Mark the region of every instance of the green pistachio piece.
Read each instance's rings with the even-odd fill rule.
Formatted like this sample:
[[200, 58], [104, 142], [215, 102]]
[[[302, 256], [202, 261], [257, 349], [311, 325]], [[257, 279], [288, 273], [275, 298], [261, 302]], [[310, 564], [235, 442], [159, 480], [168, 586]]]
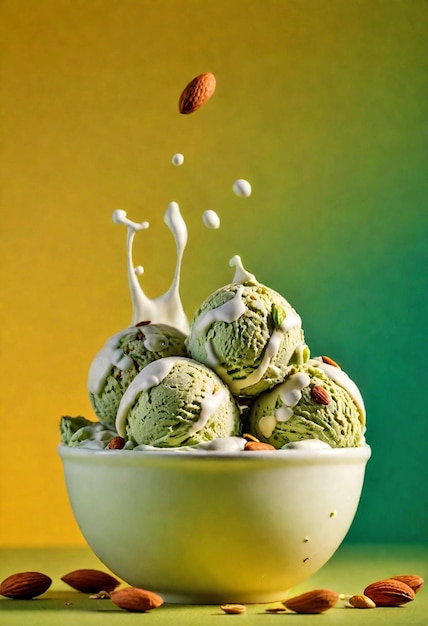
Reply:
[[279, 327], [285, 318], [286, 317], [286, 313], [284, 309], [280, 306], [276, 304], [272, 304], [272, 311], [271, 309], [273, 320], [275, 327]]

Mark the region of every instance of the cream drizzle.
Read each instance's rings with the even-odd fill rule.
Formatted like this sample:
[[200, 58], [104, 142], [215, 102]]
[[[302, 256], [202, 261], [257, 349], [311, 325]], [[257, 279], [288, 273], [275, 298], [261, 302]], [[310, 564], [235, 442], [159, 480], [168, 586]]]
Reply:
[[235, 273], [232, 283], [248, 283], [258, 285], [259, 283], [253, 274], [249, 273], [244, 267], [242, 263], [241, 257], [238, 255], [234, 255], [229, 262], [229, 267], [235, 267]]
[[281, 399], [283, 405], [276, 410], [273, 415], [263, 416], [259, 422], [259, 428], [264, 437], [269, 438], [272, 434], [276, 426], [277, 422], [283, 422], [289, 420], [293, 414], [293, 408], [297, 405], [301, 398], [303, 389], [309, 385], [310, 379], [306, 373], [298, 372], [288, 378], [282, 383], [276, 387], [273, 393]]
[[238, 320], [246, 311], [246, 307], [241, 298], [244, 289], [244, 285], [239, 285], [235, 293], [231, 299], [218, 307], [205, 311], [199, 316], [194, 325], [195, 331], [199, 334], [204, 334], [209, 327], [215, 322], [224, 322], [231, 323]]
[[348, 393], [354, 402], [360, 414], [360, 420], [363, 426], [366, 420], [366, 412], [364, 402], [361, 394], [357, 386], [341, 368], [325, 363], [321, 357], [316, 357], [309, 360], [307, 365], [317, 367], [323, 371], [328, 377], [348, 392]]
[[88, 386], [89, 392], [96, 395], [100, 394], [106, 382], [108, 376], [113, 367], [116, 367], [124, 372], [131, 367], [133, 363], [132, 359], [124, 353], [120, 346], [120, 341], [124, 338], [136, 332], [135, 328], [131, 327], [116, 334], [109, 338], [102, 349], [98, 353], [93, 360], [90, 367], [88, 377]]
[[126, 438], [126, 424], [129, 411], [136, 401], [138, 397], [142, 392], [150, 389], [160, 384], [169, 373], [176, 362], [183, 360], [179, 357], [166, 357], [152, 362], [145, 367], [135, 378], [125, 392], [119, 405], [116, 420], [116, 429], [119, 435]]
[[233, 394], [238, 395], [245, 389], [260, 382], [268, 368], [277, 355], [284, 334], [294, 328], [301, 328], [301, 317], [291, 308], [286, 311], [286, 316], [280, 326], [275, 328], [266, 345], [262, 360], [259, 366], [250, 374], [244, 379], [234, 379], [229, 376], [226, 369], [221, 365], [209, 340], [206, 343], [206, 350], [210, 366], [215, 369], [224, 380], [226, 379], [229, 386]]
[[204, 428], [212, 415], [224, 404], [228, 401], [229, 395], [226, 388], [222, 387], [213, 394], [202, 399], [199, 419], [192, 425], [188, 432], [188, 437], [192, 436]]
[[[171, 371], [174, 365], [180, 361], [191, 361], [183, 357], [166, 357], [153, 362], [146, 366], [135, 378], [124, 394], [119, 406], [116, 419], [116, 430], [122, 437], [126, 437], [126, 426], [128, 413], [137, 400], [140, 394], [160, 384]], [[228, 401], [229, 397], [227, 388], [222, 387], [212, 394], [203, 398], [201, 402], [200, 414], [198, 420], [191, 425], [188, 432], [189, 437], [200, 431], [204, 427], [211, 417], [224, 403]]]
[[90, 367], [88, 377], [88, 389], [90, 393], [97, 395], [101, 393], [110, 372], [115, 367], [123, 371], [130, 369], [133, 364], [132, 358], [124, 353], [120, 345], [121, 340], [138, 332], [144, 336], [143, 344], [147, 351], [155, 353], [162, 351], [167, 345], [168, 341], [167, 337], [159, 330], [159, 327], [148, 324], [149, 325], [139, 327], [137, 332], [137, 327], [130, 327], [116, 334], [107, 340], [104, 346], [98, 353], [93, 360]]
[[164, 221], [173, 234], [177, 250], [177, 257], [175, 273], [169, 289], [162, 295], [154, 299], [149, 298], [145, 295], [137, 278], [136, 274], [142, 274], [143, 270], [141, 266], [134, 268], [132, 258], [133, 242], [136, 232], [149, 228], [148, 222], [135, 223], [128, 219], [124, 210], [116, 210], [113, 214], [113, 222], [127, 226], [127, 256], [128, 278], [132, 304], [132, 318], [131, 325], [135, 325], [144, 320], [149, 319], [155, 323], [163, 323], [174, 326], [188, 335], [189, 328], [188, 321], [183, 309], [179, 293], [180, 272], [183, 254], [187, 241], [187, 227], [180, 213], [179, 204], [171, 201], [164, 216]]

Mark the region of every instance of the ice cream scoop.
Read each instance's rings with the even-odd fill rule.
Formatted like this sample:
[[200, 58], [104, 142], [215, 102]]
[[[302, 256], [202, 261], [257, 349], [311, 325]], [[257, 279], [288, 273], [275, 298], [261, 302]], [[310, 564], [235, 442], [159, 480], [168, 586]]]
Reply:
[[319, 357], [291, 371], [283, 382], [256, 398], [249, 412], [247, 430], [261, 440], [271, 444], [276, 448], [280, 448], [291, 442], [309, 439], [316, 439], [326, 443], [333, 447], [354, 447], [364, 444], [365, 412], [363, 400], [355, 383], [338, 367], [325, 362]]
[[239, 435], [241, 431], [240, 411], [229, 390], [219, 377], [207, 367], [188, 358], [176, 357], [168, 357], [153, 362], [145, 367], [136, 377], [125, 393], [119, 406], [116, 423], [117, 433], [137, 445], [146, 445], [158, 447], [172, 447], [194, 445], [220, 438]]
[[291, 365], [303, 364], [308, 358], [309, 352], [305, 344], [300, 317], [288, 302], [280, 294], [260, 283], [250, 274], [243, 269], [238, 256], [231, 261], [237, 268], [233, 283], [219, 289], [209, 296], [197, 311], [192, 321], [186, 344], [189, 353], [192, 358], [209, 366], [222, 378], [235, 396], [254, 396], [274, 386], [283, 380]]
[[173, 355], [186, 356], [186, 349], [184, 343], [185, 335], [174, 327], [164, 324], [141, 323], [130, 327], [118, 333], [109, 339], [94, 359], [90, 367], [88, 379], [88, 387], [90, 400], [95, 413], [103, 426], [114, 430], [118, 407], [124, 393], [137, 374], [148, 364], [158, 359]]
[[116, 435], [116, 432], [104, 427], [101, 423], [92, 421], [80, 416], [75, 417], [63, 416], [60, 422], [60, 426], [61, 442], [71, 447], [83, 447], [95, 449], [104, 449]]

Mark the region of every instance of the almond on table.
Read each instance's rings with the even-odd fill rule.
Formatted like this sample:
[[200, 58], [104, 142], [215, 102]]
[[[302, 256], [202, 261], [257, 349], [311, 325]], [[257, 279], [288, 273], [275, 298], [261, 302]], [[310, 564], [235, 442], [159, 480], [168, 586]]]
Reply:
[[60, 578], [61, 580], [77, 591], [85, 593], [96, 594], [102, 591], [112, 592], [121, 582], [108, 573], [94, 569], [78, 569], [67, 574]]
[[241, 614], [245, 612], [246, 611], [246, 607], [244, 605], [240, 604], [222, 604], [220, 608], [222, 609], [224, 613], [229, 614]]
[[354, 595], [349, 598], [349, 604], [355, 608], [363, 609], [372, 608], [376, 608], [376, 604], [374, 603], [372, 599], [364, 595]]
[[51, 578], [44, 574], [36, 571], [28, 571], [11, 575], [2, 581], [0, 585], [0, 595], [14, 599], [30, 599], [42, 595], [51, 586], [52, 580]]
[[373, 583], [366, 587], [364, 591], [364, 595], [369, 597], [378, 606], [388, 607], [400, 606], [413, 600], [415, 596], [415, 592], [408, 585], [401, 581], [396, 579], [385, 579]]
[[163, 604], [163, 599], [156, 593], [143, 589], [132, 587], [126, 587], [128, 588], [121, 589], [111, 594], [111, 599], [114, 604], [120, 608], [132, 612], [145, 612], [157, 608]]
[[336, 605], [339, 599], [339, 594], [333, 590], [324, 588], [320, 588], [299, 595], [284, 601], [283, 603], [285, 607], [295, 612], [300, 613], [316, 614], [324, 612]]
[[396, 580], [403, 582], [409, 586], [416, 594], [422, 587], [424, 583], [424, 579], [417, 575], [400, 575], [391, 577], [391, 579]]

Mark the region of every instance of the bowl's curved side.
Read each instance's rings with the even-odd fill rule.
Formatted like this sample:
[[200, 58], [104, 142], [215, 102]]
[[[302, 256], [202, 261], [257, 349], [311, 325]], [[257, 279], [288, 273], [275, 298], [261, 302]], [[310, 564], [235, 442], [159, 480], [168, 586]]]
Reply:
[[347, 533], [356, 512], [363, 483], [365, 468], [370, 452], [369, 448], [365, 453], [350, 455], [313, 455], [304, 459], [295, 454], [273, 459], [267, 455], [253, 460], [192, 457], [142, 456], [139, 462], [128, 455], [77, 454], [61, 452], [71, 506], [84, 537], [97, 555], [112, 571], [132, 585], [155, 590], [169, 602], [266, 602], [282, 599], [286, 591], [316, 572], [333, 554]]

